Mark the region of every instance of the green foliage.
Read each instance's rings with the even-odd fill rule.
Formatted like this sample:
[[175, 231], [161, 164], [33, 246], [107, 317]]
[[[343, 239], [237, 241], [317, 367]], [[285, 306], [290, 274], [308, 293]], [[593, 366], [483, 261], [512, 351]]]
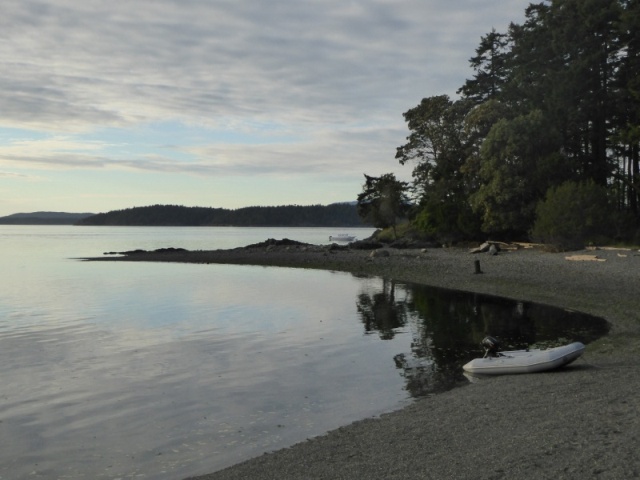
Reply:
[[419, 197], [442, 197], [444, 193], [450, 195], [461, 186], [462, 175], [460, 169], [464, 161], [466, 136], [464, 126], [464, 119], [472, 105], [470, 102], [452, 101], [445, 95], [423, 99], [419, 105], [403, 114], [411, 133], [407, 138], [408, 142], [397, 149], [396, 158], [402, 164], [412, 161], [416, 164], [413, 172], [414, 184]]
[[599, 243], [610, 239], [613, 225], [612, 223], [610, 201], [606, 189], [598, 185], [591, 180], [586, 182], [578, 183], [570, 181], [549, 190], [544, 200], [539, 203], [536, 212], [537, 218], [532, 230], [532, 238], [536, 241], [553, 245], [562, 250], [580, 249], [589, 243]]
[[469, 223], [461, 220], [469, 210], [468, 203], [468, 189], [463, 168], [472, 137], [465, 128], [465, 118], [473, 106], [473, 101], [453, 101], [445, 95], [422, 99], [420, 104], [404, 114], [411, 131], [407, 144], [398, 148], [396, 158], [403, 164], [409, 161], [415, 162], [413, 188], [419, 205], [416, 209], [416, 227], [428, 235], [444, 241], [464, 237], [468, 232]]
[[508, 52], [507, 48], [509, 40], [506, 34], [497, 33], [493, 28], [490, 33], [482, 37], [479, 47], [476, 50], [476, 56], [470, 59], [470, 64], [476, 73], [473, 79], [466, 81], [464, 86], [459, 89], [457, 93], [462, 93], [468, 98], [472, 99], [478, 103], [482, 103], [493, 98], [496, 98], [503, 88], [508, 77], [508, 70], [507, 66]]
[[363, 191], [357, 196], [357, 212], [364, 220], [371, 223], [377, 228], [392, 228], [397, 238], [395, 227], [399, 220], [405, 217], [409, 209], [409, 202], [406, 195], [407, 183], [397, 180], [393, 174], [385, 174], [380, 177], [372, 177], [365, 174], [365, 183], [363, 186]]
[[413, 223], [416, 229], [424, 234], [429, 238], [437, 240], [443, 243], [454, 243], [466, 239], [478, 238], [480, 235], [480, 224], [477, 217], [473, 213], [468, 204], [464, 203], [456, 205], [452, 203], [430, 203], [423, 206], [418, 210], [413, 219]]
[[415, 233], [413, 230], [412, 225], [408, 220], [403, 222], [399, 223], [395, 226], [395, 229], [389, 228], [378, 230], [375, 235], [375, 239], [383, 243], [390, 243], [394, 242], [398, 238], [411, 238], [415, 237]]
[[539, 169], [543, 166], [546, 170], [550, 159], [555, 159], [554, 165], [563, 165], [557, 159], [558, 137], [541, 111], [535, 110], [528, 114], [509, 120], [503, 119], [494, 124], [483, 144], [480, 152], [481, 166], [479, 170], [480, 188], [470, 196], [474, 211], [481, 213], [483, 231], [494, 234], [507, 232], [526, 233], [533, 221], [537, 202], [542, 198], [550, 183], [562, 178], [559, 174], [554, 175], [540, 174]]
[[613, 197], [608, 205], [610, 217], [621, 218], [617, 231], [629, 239], [640, 229], [640, 54], [640, 3], [628, 0], [547, 0], [527, 6], [523, 25], [512, 23], [506, 33], [492, 31], [483, 37], [470, 64], [475, 74], [458, 91], [463, 97], [454, 101], [445, 95], [429, 96], [404, 114], [410, 133], [405, 144], [397, 149], [396, 159], [402, 164], [414, 163], [412, 188], [416, 199], [416, 225], [427, 233], [452, 237], [474, 235], [478, 221], [484, 234], [522, 236], [531, 230], [536, 217], [536, 206], [548, 190], [569, 181], [580, 183], [591, 180], [596, 184], [608, 188]]

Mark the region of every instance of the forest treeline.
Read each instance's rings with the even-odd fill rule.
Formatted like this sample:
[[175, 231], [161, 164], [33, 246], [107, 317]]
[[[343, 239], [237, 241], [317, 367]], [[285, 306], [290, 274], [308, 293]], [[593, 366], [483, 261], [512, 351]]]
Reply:
[[3, 217], [0, 217], [0, 225], [72, 225], [84, 218], [93, 215], [92, 213], [77, 213], [55, 212], [34, 212], [32, 213], [18, 213]]
[[640, 3], [636, 0], [552, 0], [528, 5], [523, 25], [512, 23], [506, 32], [491, 31], [482, 37], [470, 64], [474, 73], [459, 89], [457, 100], [446, 95], [430, 96], [403, 114], [410, 132], [406, 144], [397, 149], [397, 161], [414, 166], [409, 191], [414, 207], [410, 215], [416, 227], [428, 234], [450, 240], [491, 236], [534, 238], [545, 241], [600, 237], [640, 241], [640, 33]]
[[308, 227], [347, 227], [366, 226], [357, 214], [355, 205], [347, 203], [337, 203], [326, 206], [321, 205], [303, 206], [296, 205], [264, 207], [258, 206], [241, 208], [233, 210], [229, 209], [205, 207], [190, 207], [174, 205], [157, 205], [117, 210], [95, 215], [81, 220], [76, 225], [146, 226], [285, 226]]

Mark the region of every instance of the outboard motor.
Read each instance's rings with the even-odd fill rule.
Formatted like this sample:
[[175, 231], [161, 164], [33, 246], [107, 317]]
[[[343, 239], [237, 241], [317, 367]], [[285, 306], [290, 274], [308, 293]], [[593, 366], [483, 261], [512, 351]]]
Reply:
[[498, 340], [491, 336], [486, 336], [481, 343], [485, 350], [484, 358], [489, 357], [495, 357], [499, 356], [498, 352], [500, 348], [500, 344]]

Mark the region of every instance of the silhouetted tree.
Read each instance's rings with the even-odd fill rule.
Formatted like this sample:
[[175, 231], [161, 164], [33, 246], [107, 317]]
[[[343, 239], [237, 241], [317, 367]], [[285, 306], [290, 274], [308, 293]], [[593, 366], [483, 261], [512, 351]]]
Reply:
[[394, 234], [394, 238], [397, 238], [396, 226], [399, 219], [405, 217], [409, 210], [410, 204], [406, 193], [408, 186], [407, 182], [397, 180], [394, 174], [389, 173], [379, 177], [375, 177], [364, 175], [366, 180], [363, 186], [363, 191], [357, 196], [357, 209], [358, 213], [365, 221], [370, 222], [377, 228], [392, 228]]
[[470, 62], [475, 74], [458, 90], [462, 98], [454, 101], [444, 95], [425, 97], [419, 105], [403, 113], [410, 132], [406, 144], [398, 148], [396, 158], [402, 164], [414, 162], [412, 189], [416, 192], [417, 205], [414, 218], [418, 227], [431, 233], [472, 236], [480, 223], [482, 233], [501, 234], [518, 232], [523, 236], [529, 232], [535, 220], [536, 207], [548, 191], [566, 182], [581, 183], [591, 181], [611, 192], [614, 200], [610, 206], [612, 217], [620, 218], [628, 239], [640, 234], [640, 82], [640, 5], [637, 0], [543, 0], [525, 8], [525, 21], [521, 24], [512, 23], [505, 34], [493, 31], [483, 37]]

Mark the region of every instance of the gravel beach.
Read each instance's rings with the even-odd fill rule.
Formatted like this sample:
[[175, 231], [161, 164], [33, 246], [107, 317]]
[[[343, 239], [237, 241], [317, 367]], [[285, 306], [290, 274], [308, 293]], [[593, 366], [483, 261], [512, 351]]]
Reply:
[[[631, 479], [640, 477], [640, 335], [640, 253], [636, 250], [601, 250], [551, 254], [533, 248], [501, 252], [497, 255], [471, 254], [466, 249], [386, 250], [390, 255], [371, 257], [369, 251], [321, 247], [272, 245], [228, 250], [188, 252], [146, 252], [117, 257], [103, 257], [91, 260], [146, 261], [246, 264], [345, 271], [542, 303], [604, 317], [612, 325], [609, 335], [587, 346], [584, 357], [564, 369], [548, 373], [494, 377], [471, 382], [467, 386], [418, 400], [404, 409], [377, 417], [358, 421], [327, 434], [196, 479], [200, 480], [263, 479], [572, 479]], [[475, 261], [480, 261], [481, 274], [475, 273]], [[566, 259], [581, 254], [580, 260]]]

